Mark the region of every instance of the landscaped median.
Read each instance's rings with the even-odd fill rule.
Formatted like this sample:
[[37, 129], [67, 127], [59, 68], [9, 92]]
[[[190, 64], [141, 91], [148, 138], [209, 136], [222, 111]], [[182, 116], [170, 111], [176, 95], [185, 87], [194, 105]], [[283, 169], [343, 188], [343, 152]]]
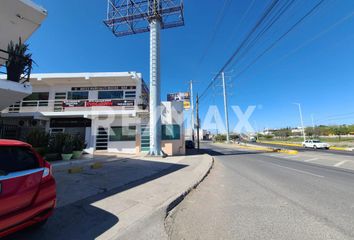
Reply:
[[226, 146], [227, 147], [234, 146], [238, 148], [245, 149], [253, 150], [255, 151], [274, 152], [282, 153], [287, 154], [294, 155], [298, 154], [298, 151], [294, 150], [284, 149], [270, 147], [262, 146], [255, 145], [246, 143], [234, 144], [218, 143], [216, 144], [221, 144]]
[[[301, 147], [302, 147], [302, 144], [298, 143], [292, 143], [277, 141], [256, 141], [259, 143], [268, 144], [284, 146]], [[332, 147], [328, 148], [331, 150], [342, 151], [352, 151], [354, 150], [353, 148], [337, 147], [332, 146]]]

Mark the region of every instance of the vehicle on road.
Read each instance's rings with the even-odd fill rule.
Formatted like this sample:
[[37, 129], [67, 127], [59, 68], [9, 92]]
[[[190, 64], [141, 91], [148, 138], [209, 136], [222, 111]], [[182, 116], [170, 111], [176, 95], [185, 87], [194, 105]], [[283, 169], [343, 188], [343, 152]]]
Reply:
[[13, 233], [30, 226], [42, 226], [52, 214], [56, 204], [56, 184], [52, 172], [52, 166], [46, 161], [28, 144], [20, 141], [0, 139], [0, 238]]
[[191, 140], [186, 140], [185, 143], [185, 147], [188, 149], [194, 149], [195, 147], [195, 145], [193, 141]]
[[319, 140], [307, 140], [305, 141], [304, 141], [302, 145], [304, 145], [302, 146], [306, 148], [323, 149], [329, 149], [330, 147], [331, 146], [327, 143], [322, 142]]

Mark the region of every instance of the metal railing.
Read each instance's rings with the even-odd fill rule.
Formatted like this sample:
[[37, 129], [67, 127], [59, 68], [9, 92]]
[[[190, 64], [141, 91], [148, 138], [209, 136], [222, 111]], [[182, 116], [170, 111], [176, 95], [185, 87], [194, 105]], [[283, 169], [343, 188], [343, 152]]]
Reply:
[[32, 101], [26, 100], [18, 102], [15, 104], [2, 111], [2, 113], [19, 113], [42, 112], [62, 112], [85, 111], [85, 110], [89, 111], [93, 108], [98, 109], [101, 107], [108, 107], [114, 110], [148, 110], [148, 108], [143, 108], [137, 104], [137, 101], [132, 99], [90, 99], [88, 100], [40, 100]]
[[[24, 70], [24, 73], [18, 78], [20, 79], [7, 79], [7, 80], [16, 82], [23, 83], [29, 82], [32, 68], [32, 63], [33, 63], [32, 59], [29, 59], [30, 63]], [[2, 49], [0, 49], [0, 60], [4, 60], [6, 63], [9, 59], [10, 52], [9, 54], [9, 52]], [[1, 66], [0, 64], [0, 74], [3, 74], [8, 75], [6, 66], [5, 65]], [[24, 59], [24, 57], [22, 56], [12, 54], [14, 55], [12, 57], [20, 59]]]

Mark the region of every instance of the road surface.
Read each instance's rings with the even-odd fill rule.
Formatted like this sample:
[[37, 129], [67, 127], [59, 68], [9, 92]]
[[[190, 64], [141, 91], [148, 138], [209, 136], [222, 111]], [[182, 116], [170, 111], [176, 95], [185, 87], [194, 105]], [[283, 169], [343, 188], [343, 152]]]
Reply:
[[312, 239], [354, 239], [354, 172], [343, 171], [339, 169], [314, 165], [309, 163], [278, 158], [261, 153], [248, 150], [240, 150], [204, 145], [215, 157], [215, 165], [208, 177], [181, 203], [167, 219], [166, 227], [172, 240], [191, 239], [288, 239]]
[[276, 148], [281, 148], [285, 149], [296, 150], [300, 152], [317, 152], [328, 153], [336, 155], [354, 156], [354, 151], [340, 151], [336, 150], [318, 149], [306, 148], [298, 146], [286, 146], [274, 144], [262, 143], [250, 143], [254, 145], [273, 147]]

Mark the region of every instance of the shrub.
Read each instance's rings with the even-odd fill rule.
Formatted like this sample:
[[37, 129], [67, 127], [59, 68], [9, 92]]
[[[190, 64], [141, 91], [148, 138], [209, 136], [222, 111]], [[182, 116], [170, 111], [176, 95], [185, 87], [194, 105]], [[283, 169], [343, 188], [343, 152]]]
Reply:
[[49, 133], [48, 135], [45, 131], [38, 129], [32, 129], [28, 134], [26, 137], [26, 142], [30, 144], [35, 148], [44, 148], [48, 147], [49, 139]]
[[220, 134], [219, 134], [215, 136], [215, 141], [218, 142], [222, 142], [226, 141], [226, 135]]
[[61, 154], [65, 152], [69, 151], [71, 147], [71, 151], [70, 154], [72, 152], [73, 144], [73, 139], [72, 135], [64, 133], [57, 133], [50, 138], [49, 143], [49, 151], [52, 153], [57, 153]]
[[76, 135], [73, 139], [73, 150], [76, 151], [81, 151], [86, 147], [84, 139], [79, 135]]
[[73, 143], [74, 145], [74, 138], [70, 135], [66, 135], [65, 137], [65, 141], [63, 146], [62, 149], [62, 153], [65, 154], [71, 154], [73, 151], [74, 147]]

